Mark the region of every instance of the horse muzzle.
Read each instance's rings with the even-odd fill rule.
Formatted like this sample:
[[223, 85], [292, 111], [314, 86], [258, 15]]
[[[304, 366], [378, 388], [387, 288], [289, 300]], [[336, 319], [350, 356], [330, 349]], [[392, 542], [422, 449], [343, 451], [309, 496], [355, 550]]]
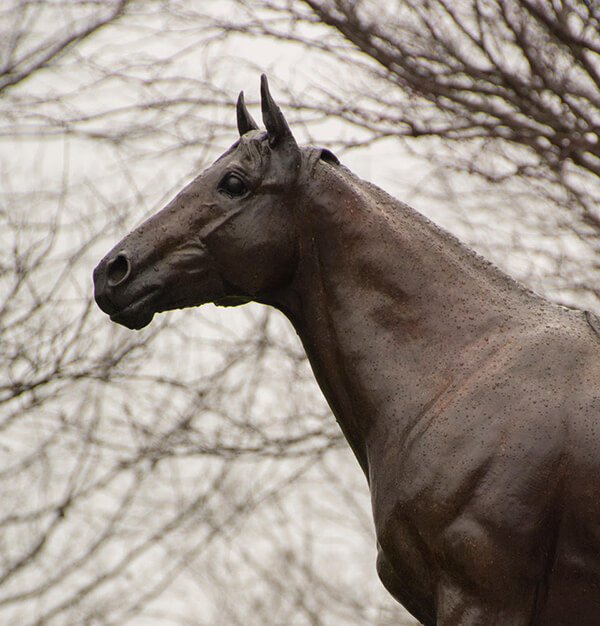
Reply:
[[156, 286], [148, 284], [142, 284], [136, 280], [135, 289], [131, 279], [133, 265], [126, 251], [122, 250], [116, 253], [110, 252], [96, 267], [93, 274], [95, 300], [101, 310], [110, 316], [111, 320], [132, 329], [140, 329], [150, 323], [156, 311], [155, 303], [160, 289]]

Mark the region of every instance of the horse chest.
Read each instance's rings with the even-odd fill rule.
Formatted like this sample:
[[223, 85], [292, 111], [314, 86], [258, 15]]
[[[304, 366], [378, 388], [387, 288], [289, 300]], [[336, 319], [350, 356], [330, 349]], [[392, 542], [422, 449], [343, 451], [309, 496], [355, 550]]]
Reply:
[[[371, 483], [373, 515], [380, 554], [378, 559], [387, 563], [387, 568], [378, 568], [380, 576], [385, 585], [405, 606], [428, 607], [432, 606], [435, 592], [435, 581], [437, 577], [435, 554], [439, 552], [434, 529], [444, 525], [442, 519], [446, 516], [431, 501], [427, 493], [418, 493], [414, 491], [408, 481], [401, 477], [390, 480], [390, 473], [379, 479], [375, 478]], [[387, 572], [388, 579], [394, 578], [393, 582], [383, 580]]]
[[377, 570], [382, 583], [393, 596], [424, 624], [435, 624], [435, 582], [437, 578], [434, 562], [431, 557], [435, 550], [431, 544], [429, 536], [423, 535], [423, 529], [419, 526], [420, 508], [407, 501], [400, 503], [398, 498], [394, 504], [388, 501], [372, 503], [378, 544]]

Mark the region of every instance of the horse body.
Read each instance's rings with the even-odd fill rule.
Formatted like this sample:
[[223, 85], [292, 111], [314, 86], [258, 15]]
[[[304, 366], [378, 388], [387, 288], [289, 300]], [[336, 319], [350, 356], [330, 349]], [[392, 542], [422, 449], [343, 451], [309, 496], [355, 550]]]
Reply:
[[[297, 328], [318, 379], [369, 480], [379, 549], [379, 572], [388, 589], [424, 623], [525, 624], [569, 623], [580, 613], [579, 623], [596, 623], [600, 615], [599, 573], [581, 568], [593, 543], [598, 554], [600, 535], [586, 537], [563, 521], [564, 510], [581, 520], [600, 519], [600, 507], [594, 501], [593, 478], [578, 461], [584, 451], [597, 469], [600, 437], [596, 422], [600, 409], [596, 380], [600, 380], [599, 340], [582, 313], [558, 307], [529, 292], [408, 207], [363, 184], [342, 168], [319, 162], [310, 199], [302, 201], [302, 228], [309, 250], [299, 256], [309, 265], [298, 275], [307, 277], [308, 285], [293, 285], [302, 309], [287, 312]], [[335, 219], [325, 217], [335, 208]]]
[[238, 104], [239, 141], [157, 215], [116, 245], [95, 270], [96, 300], [115, 320], [135, 329], [148, 323], [156, 311], [213, 301], [224, 306], [253, 300], [279, 308], [287, 315], [300, 336], [317, 379], [369, 482], [379, 552], [377, 570], [386, 588], [424, 624], [597, 624], [600, 619], [600, 503], [595, 487], [600, 459], [600, 340], [583, 313], [556, 306], [525, 289], [416, 212], [350, 173], [326, 150], [298, 148], [263, 79], [263, 116], [268, 132], [259, 131], [241, 100]]

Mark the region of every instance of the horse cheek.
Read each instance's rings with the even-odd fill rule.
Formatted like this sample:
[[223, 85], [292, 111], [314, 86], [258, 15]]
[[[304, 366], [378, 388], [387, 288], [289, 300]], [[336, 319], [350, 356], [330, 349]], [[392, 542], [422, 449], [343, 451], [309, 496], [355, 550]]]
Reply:
[[247, 219], [241, 219], [232, 226], [219, 243], [218, 250], [225, 252], [221, 257], [216, 250], [214, 256], [220, 256], [218, 263], [222, 277], [231, 285], [235, 286], [243, 295], [253, 298], [257, 298], [264, 294], [281, 288], [291, 274], [291, 266], [293, 259], [293, 243], [288, 232], [288, 225], [279, 215], [271, 219], [251, 219], [249, 214]]

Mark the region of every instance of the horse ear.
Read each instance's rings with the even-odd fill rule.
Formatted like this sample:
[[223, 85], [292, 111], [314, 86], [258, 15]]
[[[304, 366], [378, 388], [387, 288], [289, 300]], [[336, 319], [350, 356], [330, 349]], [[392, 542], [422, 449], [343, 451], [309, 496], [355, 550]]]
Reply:
[[261, 104], [263, 121], [267, 130], [269, 143], [272, 148], [281, 143], [291, 143], [295, 146], [296, 142], [279, 106], [274, 101], [270, 93], [266, 74], [261, 74]]
[[240, 136], [241, 136], [253, 130], [258, 130], [258, 126], [247, 109], [245, 103], [243, 91], [241, 91], [238, 97], [236, 108], [238, 129]]

